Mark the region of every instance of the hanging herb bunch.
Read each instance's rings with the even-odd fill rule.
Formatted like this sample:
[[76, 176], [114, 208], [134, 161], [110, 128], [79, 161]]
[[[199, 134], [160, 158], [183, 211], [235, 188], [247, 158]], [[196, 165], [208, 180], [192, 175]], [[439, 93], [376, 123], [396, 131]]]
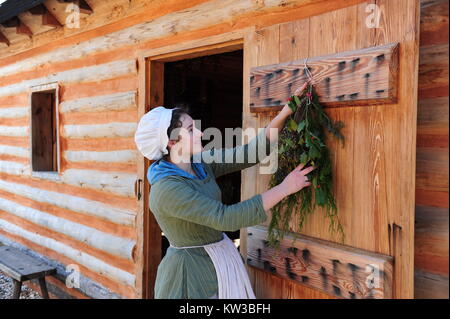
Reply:
[[277, 171], [272, 175], [269, 185], [273, 187], [281, 183], [288, 174], [301, 163], [305, 164], [305, 167], [311, 165], [317, 167], [306, 175], [312, 186], [305, 187], [299, 191], [288, 196], [271, 208], [272, 218], [268, 230], [268, 242], [272, 247], [276, 247], [289, 229], [289, 222], [293, 213], [298, 215], [298, 228], [302, 229], [308, 216], [312, 213], [317, 206], [325, 207], [325, 217], [329, 219], [329, 232], [336, 234], [340, 234], [342, 243], [344, 239], [344, 232], [337, 215], [337, 209], [332, 190], [332, 165], [328, 148], [325, 143], [325, 130], [329, 131], [332, 135], [344, 144], [344, 137], [339, 130], [344, 126], [341, 121], [333, 122], [324, 111], [318, 100], [318, 96], [312, 84], [308, 83], [307, 88], [299, 96], [295, 95], [289, 98], [288, 105], [293, 112], [287, 120], [285, 126], [280, 132], [278, 146], [279, 154]]

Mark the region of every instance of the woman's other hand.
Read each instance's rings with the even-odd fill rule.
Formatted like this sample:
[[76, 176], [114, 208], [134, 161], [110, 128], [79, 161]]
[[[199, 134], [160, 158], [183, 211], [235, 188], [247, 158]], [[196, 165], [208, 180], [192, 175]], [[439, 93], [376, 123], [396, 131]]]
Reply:
[[303, 188], [311, 185], [311, 183], [306, 175], [317, 167], [311, 166], [304, 168], [305, 164], [300, 164], [292, 171], [287, 175], [281, 184], [283, 189], [286, 193], [286, 196], [295, 193], [299, 191]]
[[311, 185], [306, 176], [311, 171], [317, 167], [311, 166], [304, 169], [303, 168], [305, 164], [299, 164], [293, 171], [289, 173], [281, 183], [274, 187], [261, 194], [263, 203], [264, 210], [267, 211], [283, 199], [293, 193], [297, 192], [303, 188]]

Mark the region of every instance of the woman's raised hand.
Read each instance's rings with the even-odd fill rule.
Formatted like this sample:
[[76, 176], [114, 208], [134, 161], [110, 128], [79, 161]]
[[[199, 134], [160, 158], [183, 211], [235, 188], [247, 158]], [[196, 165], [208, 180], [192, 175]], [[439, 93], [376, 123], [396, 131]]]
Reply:
[[304, 91], [307, 86], [309, 82], [308, 81], [304, 83], [301, 87], [297, 88], [295, 92], [294, 91], [294, 95], [298, 95], [297, 96], [301, 95], [303, 91]]
[[[297, 88], [293, 95], [297, 95], [297, 96], [301, 95], [306, 88], [309, 83], [309, 81], [306, 81], [301, 87]], [[283, 108], [281, 112], [280, 113], [284, 115], [286, 117], [292, 114], [293, 112], [289, 106], [288, 107], [288, 103], [286, 103]]]
[[295, 169], [288, 174], [280, 185], [281, 185], [282, 189], [286, 192], [286, 196], [295, 193], [303, 188], [311, 185], [306, 175], [317, 167], [311, 166], [304, 168], [305, 164], [301, 163], [303, 164], [298, 165]]

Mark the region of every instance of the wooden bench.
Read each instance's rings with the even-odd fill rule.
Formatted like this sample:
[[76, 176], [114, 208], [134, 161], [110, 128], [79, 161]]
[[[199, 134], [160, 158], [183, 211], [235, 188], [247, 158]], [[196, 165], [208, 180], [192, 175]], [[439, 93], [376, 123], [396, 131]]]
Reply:
[[51, 266], [40, 260], [26, 254], [15, 248], [8, 246], [0, 246], [0, 270], [8, 276], [12, 278], [14, 283], [14, 290], [11, 299], [19, 299], [21, 290], [22, 282], [38, 278], [40, 286], [43, 299], [49, 299], [48, 293], [45, 280], [45, 276], [56, 273], [56, 268]]

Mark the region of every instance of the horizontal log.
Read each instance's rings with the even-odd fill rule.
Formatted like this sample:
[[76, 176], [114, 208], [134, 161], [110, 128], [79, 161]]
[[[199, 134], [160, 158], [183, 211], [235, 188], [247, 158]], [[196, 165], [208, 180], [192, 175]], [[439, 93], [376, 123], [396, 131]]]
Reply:
[[57, 82], [61, 85], [71, 83], [95, 81], [99, 81], [132, 74], [136, 74], [137, 70], [135, 60], [120, 60], [107, 63], [63, 71], [58, 73], [48, 75], [44, 77], [27, 80], [5, 86], [0, 87], [0, 96], [3, 96], [19, 94], [24, 92], [28, 92], [31, 87], [46, 83]]
[[435, 0], [431, 1], [422, 1], [422, 4], [427, 4], [421, 6], [420, 17], [420, 46], [427, 45], [435, 44], [448, 43], [448, 39], [449, 35], [448, 30], [449, 4], [448, 0]]
[[123, 138], [91, 138], [87, 139], [83, 138], [79, 139], [62, 139], [62, 145], [63, 149], [67, 150], [88, 151], [111, 151], [127, 149], [134, 149], [136, 146], [133, 135], [133, 137]]
[[[25, 185], [0, 180], [0, 189], [15, 194], [37, 201], [53, 205], [87, 215], [107, 220], [120, 225], [131, 226], [135, 226], [135, 212], [117, 208], [92, 200], [71, 195], [36, 188]], [[0, 162], [0, 169], [1, 167], [1, 160]]]
[[52, 250], [71, 259], [76, 263], [78, 263], [115, 281], [124, 284], [129, 285], [134, 287], [135, 283], [135, 276], [130, 273], [114, 267], [103, 261], [86, 253], [80, 251], [69, 246], [54, 240], [54, 239], [42, 236], [25, 230], [15, 225], [0, 219], [0, 232], [4, 232], [19, 236], [37, 244]]
[[117, 137], [133, 137], [135, 133], [137, 127], [137, 123], [110, 123], [106, 124], [79, 125], [64, 125], [63, 130], [64, 137], [69, 138], [101, 138], [108, 137], [112, 138]]
[[449, 299], [449, 276], [443, 276], [416, 269], [414, 272], [414, 299]]
[[25, 92], [25, 93], [20, 94], [16, 95], [10, 95], [2, 97], [0, 97], [0, 109], [3, 108], [15, 107], [20, 106], [25, 106], [29, 104], [29, 94]]
[[446, 97], [440, 97], [436, 98], [422, 99], [418, 101], [417, 120], [417, 134], [448, 134], [449, 114], [449, 100], [448, 96]]
[[[77, 112], [97, 112], [113, 110], [123, 110], [131, 107], [136, 106], [136, 91], [130, 91], [128, 92], [121, 92], [112, 94], [97, 96], [82, 98], [73, 100], [65, 101], [60, 104], [60, 109], [62, 113]], [[1, 112], [0, 115], [1, 118]]]
[[100, 190], [127, 197], [134, 197], [134, 185], [136, 178], [136, 174], [134, 174], [84, 169], [66, 169], [63, 173], [31, 171], [30, 165], [24, 165], [24, 164], [11, 161], [0, 160], [0, 172], [4, 172], [10, 174], [24, 176], [31, 176], [49, 179], [66, 184], [86, 188]]
[[30, 154], [29, 149], [21, 147], [10, 146], [4, 145], [0, 145], [0, 154], [4, 154], [21, 157], [29, 158]]
[[4, 172], [4, 173], [22, 176], [23, 175], [27, 175], [27, 172], [29, 172], [29, 167], [20, 163], [9, 161], [0, 160], [0, 172]]
[[0, 209], [29, 221], [35, 224], [66, 235], [78, 241], [85, 243], [90, 246], [108, 253], [125, 259], [132, 260], [132, 253], [136, 242], [129, 239], [122, 238], [109, 234], [104, 233], [93, 228], [61, 218], [55, 216], [36, 209], [21, 205], [15, 202], [2, 198], [0, 200]]
[[321, 103], [326, 106], [371, 105], [391, 103], [395, 103], [397, 98], [398, 54], [398, 43], [390, 43], [390, 44], [316, 57], [250, 68], [250, 108], [251, 112], [272, 111], [280, 109], [294, 93], [308, 78], [305, 67], [305, 61], [314, 79], [315, 87]]
[[[446, 92], [444, 96], [448, 96], [449, 66], [448, 60], [449, 52], [449, 47], [448, 42], [444, 44], [424, 46], [419, 48], [419, 58], [418, 81], [419, 98], [422, 98], [420, 92], [428, 89], [431, 90], [435, 90], [440, 87], [444, 88], [448, 88], [442, 92]], [[436, 94], [432, 95], [436, 97]]]
[[23, 137], [28, 136], [29, 132], [29, 128], [25, 126], [0, 126], [0, 136], [19, 137]]
[[299, 234], [294, 243], [294, 234], [287, 234], [280, 244], [279, 249], [273, 248], [267, 245], [267, 227], [257, 226], [248, 228], [247, 251], [247, 265], [265, 270], [276, 276], [319, 290], [339, 298], [361, 299], [366, 298], [392, 298], [393, 268], [393, 257], [327, 241]]
[[449, 194], [448, 190], [446, 191], [438, 191], [422, 189], [416, 187], [416, 197], [415, 195], [416, 201], [416, 205], [428, 206], [448, 208], [449, 206]]
[[[135, 108], [133, 107], [123, 110], [117, 110], [97, 112], [80, 112], [62, 113], [60, 117], [60, 125], [87, 125], [92, 124], [99, 125], [111, 123], [128, 123], [132, 122], [137, 123], [139, 119]], [[16, 125], [23, 125], [22, 122]]]
[[414, 262], [415, 268], [445, 276], [449, 276], [449, 231], [448, 227], [449, 223], [449, 213], [447, 208], [441, 208], [416, 205], [415, 216], [415, 237], [414, 254], [415, 252]]
[[[424, 134], [421, 132], [417, 134], [417, 138], [416, 145], [419, 148], [427, 147], [436, 148], [444, 148], [448, 149], [449, 145], [449, 137], [448, 132], [436, 133]], [[436, 127], [431, 128], [436, 130]], [[429, 127], [426, 128], [429, 129]], [[445, 131], [447, 131], [446, 128]]]
[[19, 118], [29, 116], [29, 107], [25, 106], [25, 107], [20, 106], [18, 107], [0, 108], [0, 118]]
[[449, 169], [448, 165], [449, 161], [449, 154], [448, 149], [442, 148], [418, 147], [416, 151], [416, 188], [438, 191], [449, 191]]
[[[75, 162], [84, 162], [88, 161], [92, 162], [115, 163], [135, 163], [137, 156], [137, 152], [134, 150], [119, 150], [117, 151], [98, 152], [92, 151], [65, 151], [64, 156], [68, 161]], [[2, 152], [2, 148], [0, 145], [0, 155]]]
[[82, 187], [87, 187], [106, 191], [130, 197], [134, 197], [134, 184], [137, 178], [136, 174], [131, 174], [115, 172], [107, 172], [92, 170], [68, 169], [61, 175], [61, 180], [65, 183]]

